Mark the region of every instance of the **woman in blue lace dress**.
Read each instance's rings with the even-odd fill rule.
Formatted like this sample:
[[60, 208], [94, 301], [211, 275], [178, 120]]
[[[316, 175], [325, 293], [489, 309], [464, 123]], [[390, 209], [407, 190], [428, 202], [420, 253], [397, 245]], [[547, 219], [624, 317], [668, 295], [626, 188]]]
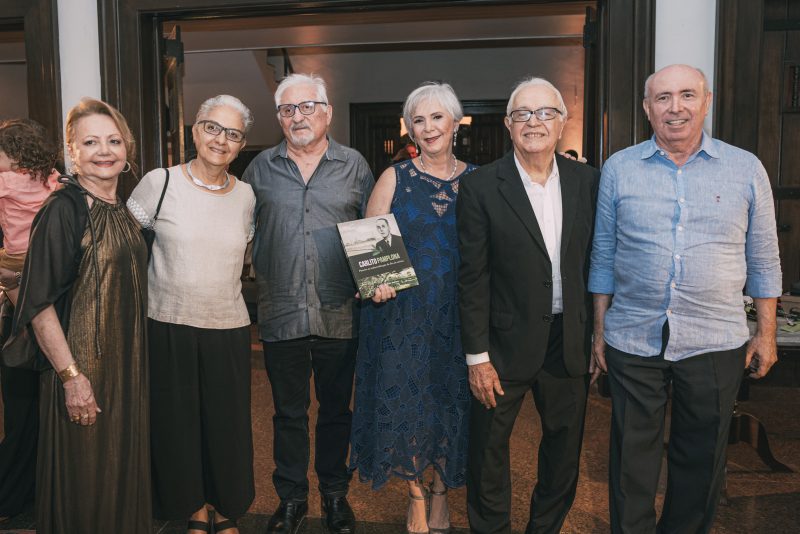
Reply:
[[[447, 532], [449, 527], [446, 489], [465, 485], [468, 420], [470, 396], [465, 359], [461, 346], [457, 302], [457, 273], [459, 261], [455, 215], [455, 203], [460, 178], [477, 167], [457, 160], [452, 152], [463, 111], [453, 89], [445, 83], [427, 83], [414, 90], [404, 103], [403, 118], [410, 136], [419, 146], [420, 156], [394, 165], [381, 174], [367, 206], [367, 217], [393, 212], [420, 284], [396, 294], [390, 286], [380, 286], [371, 302], [365, 302], [361, 317], [351, 449], [351, 469], [358, 469], [361, 481], [372, 480], [373, 490], [382, 487], [393, 474], [409, 481], [408, 533]], [[426, 516], [426, 489], [421, 485], [424, 472], [432, 469], [430, 516]]]

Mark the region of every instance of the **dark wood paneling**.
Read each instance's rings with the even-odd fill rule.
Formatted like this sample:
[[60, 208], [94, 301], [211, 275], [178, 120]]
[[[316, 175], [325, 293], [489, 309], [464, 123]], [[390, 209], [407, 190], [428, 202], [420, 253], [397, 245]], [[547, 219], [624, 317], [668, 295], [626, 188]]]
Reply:
[[5, 0], [0, 15], [0, 24], [18, 25], [22, 21], [24, 30], [27, 77], [28, 116], [45, 126], [52, 136], [61, 136], [61, 101], [57, 13], [56, 0]]
[[729, 0], [718, 3], [718, 45], [715, 107], [714, 120], [717, 137], [740, 148], [756, 153], [758, 148], [758, 135], [757, 120], [759, 84], [754, 74], [759, 72], [762, 38], [763, 0]]
[[[778, 185], [780, 174], [782, 115], [776, 112], [780, 107], [782, 88], [783, 55], [786, 38], [784, 32], [767, 32], [762, 37], [763, 41], [760, 55], [759, 76], [758, 113], [753, 115], [753, 120], [757, 121], [758, 135], [758, 154], [764, 166], [774, 185]], [[785, 0], [765, 4], [764, 16], [768, 18], [785, 16]]]
[[601, 82], [608, 88], [607, 115], [607, 134], [603, 147], [603, 160], [617, 151], [647, 139], [651, 131], [642, 107], [645, 80], [654, 71], [654, 30], [655, 0], [608, 0], [602, 15], [607, 19], [603, 27], [606, 31], [603, 37], [606, 41]]
[[800, 202], [800, 151], [797, 146], [800, 135], [800, 114], [787, 105], [787, 91], [791, 89], [786, 80], [788, 66], [800, 62], [800, 35], [795, 31], [786, 31], [787, 25], [777, 23], [800, 17], [800, 3], [793, 0], [730, 0], [718, 3], [718, 44], [715, 111], [715, 135], [720, 139], [756, 154], [763, 163], [770, 177], [776, 202], [776, 212], [784, 290], [800, 279]]

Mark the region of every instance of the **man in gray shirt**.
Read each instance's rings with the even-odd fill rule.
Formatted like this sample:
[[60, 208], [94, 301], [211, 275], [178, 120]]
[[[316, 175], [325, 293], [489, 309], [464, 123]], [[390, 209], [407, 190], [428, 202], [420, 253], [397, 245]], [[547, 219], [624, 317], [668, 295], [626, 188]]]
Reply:
[[274, 403], [274, 485], [281, 502], [268, 526], [267, 533], [295, 534], [307, 512], [309, 447], [308, 410], [310, 403], [310, 378], [312, 371], [319, 406], [316, 434], [315, 463], [327, 531], [339, 534], [354, 533], [355, 519], [346, 498], [350, 477], [346, 464], [351, 424], [350, 404], [357, 343], [358, 322], [356, 292], [335, 224], [362, 218], [375, 180], [364, 158], [358, 152], [337, 143], [327, 135], [333, 108], [328, 102], [324, 80], [314, 75], [294, 74], [282, 80], [275, 93], [278, 119], [286, 139], [258, 155], [244, 172], [243, 179], [252, 186], [257, 198], [256, 212], [257, 222], [253, 258], [259, 292], [258, 321]]

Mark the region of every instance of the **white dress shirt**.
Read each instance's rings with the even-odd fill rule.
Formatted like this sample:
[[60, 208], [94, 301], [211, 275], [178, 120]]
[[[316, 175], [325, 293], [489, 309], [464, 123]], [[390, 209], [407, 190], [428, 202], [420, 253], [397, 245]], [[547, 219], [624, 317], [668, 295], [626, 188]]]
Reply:
[[[560, 266], [560, 255], [563, 214], [559, 171], [554, 156], [552, 169], [544, 184], [533, 182], [523, 167], [515, 154], [514, 159], [518, 171], [544, 240], [547, 251], [551, 261], [552, 269], [552, 314], [558, 314], [563, 312], [563, 305], [562, 284]], [[488, 351], [478, 354], [466, 354], [467, 365], [473, 365], [490, 361]]]

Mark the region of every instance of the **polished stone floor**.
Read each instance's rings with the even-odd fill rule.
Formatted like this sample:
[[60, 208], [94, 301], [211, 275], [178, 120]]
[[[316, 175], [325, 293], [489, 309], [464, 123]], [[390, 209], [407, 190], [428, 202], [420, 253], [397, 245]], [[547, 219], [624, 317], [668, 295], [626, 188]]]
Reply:
[[[741, 443], [729, 446], [727, 504], [719, 507], [713, 533], [792, 534], [800, 531], [800, 389], [789, 386], [778, 371], [769, 381], [750, 387], [750, 399], [740, 403], [740, 410], [755, 415], [764, 423], [775, 458], [799, 472], [783, 473], [772, 472], [749, 445]], [[589, 401], [579, 486], [575, 502], [562, 532], [582, 534], [609, 532], [607, 480], [608, 432], [610, 413], [610, 400], [600, 396], [593, 388]], [[253, 401], [252, 406], [255, 451], [256, 497], [248, 515], [240, 521], [240, 533], [245, 534], [262, 533], [270, 514], [278, 503], [271, 485], [272, 457], [271, 426], [272, 400], [261, 357], [260, 346], [253, 344]], [[525, 527], [531, 491], [535, 480], [536, 453], [534, 446], [540, 434], [538, 419], [532, 400], [528, 397], [517, 421], [512, 438], [513, 524], [515, 532], [522, 532]], [[376, 493], [354, 478], [349, 498], [359, 520], [358, 532], [362, 534], [404, 533], [406, 502], [404, 482], [395, 480]], [[451, 518], [457, 532], [466, 532], [465, 490], [450, 491]], [[0, 524], [0, 533], [14, 532], [23, 533], [35, 527], [32, 510]], [[301, 531], [311, 534], [321, 532], [319, 495], [312, 493], [310, 497], [310, 517]], [[153, 531], [164, 534], [186, 533], [184, 523], [157, 523]], [[310, 487], [317, 487], [314, 473], [310, 472]], [[663, 479], [656, 508], [661, 506]], [[311, 425], [313, 430], [314, 415], [312, 403]]]

